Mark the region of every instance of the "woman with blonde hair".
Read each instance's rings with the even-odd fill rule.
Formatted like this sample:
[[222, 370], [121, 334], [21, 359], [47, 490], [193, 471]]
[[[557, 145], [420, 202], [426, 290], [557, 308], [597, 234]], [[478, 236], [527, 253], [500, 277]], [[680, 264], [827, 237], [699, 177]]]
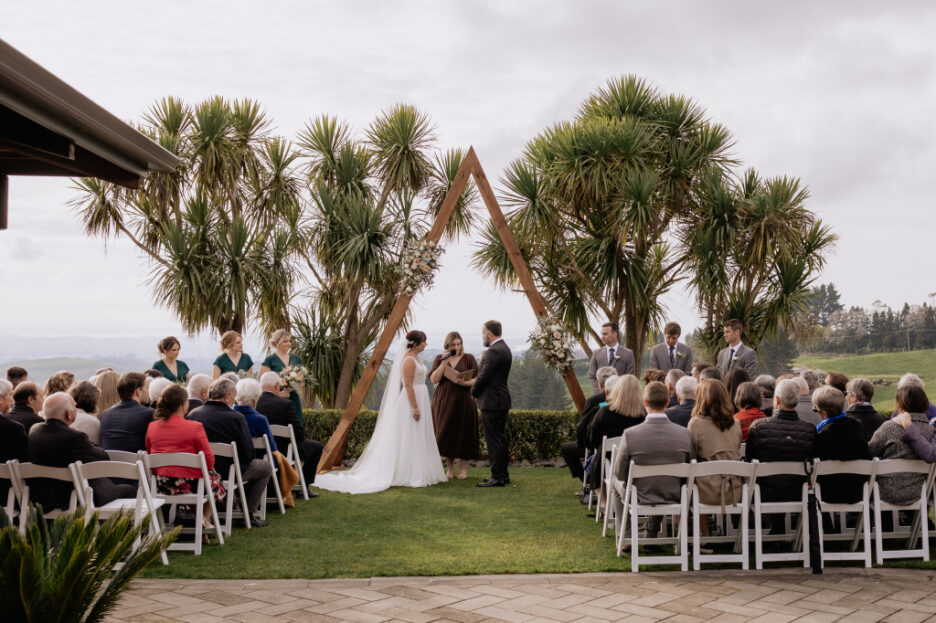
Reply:
[[[463, 340], [459, 332], [449, 332], [444, 341], [444, 352], [436, 357], [431, 368], [430, 379], [436, 386], [432, 399], [432, 415], [439, 452], [445, 459], [447, 466], [446, 478], [454, 478], [454, 459], [459, 458], [460, 467], [457, 479], [467, 478], [467, 459], [478, 459], [479, 447], [478, 409], [475, 399], [471, 396], [469, 379], [460, 379], [456, 374], [470, 373], [468, 377], [476, 377], [479, 366], [473, 355], [464, 353]], [[446, 368], [450, 368], [456, 375], [445, 376]]]
[[[607, 397], [607, 403], [597, 411], [589, 427], [589, 444], [600, 453], [603, 437], [612, 438], [621, 436], [626, 429], [641, 423], [645, 420], [646, 410], [643, 401], [643, 390], [639, 379], [635, 375], [627, 374], [619, 377]], [[593, 467], [590, 473], [590, 489], [595, 491], [601, 488], [599, 470]]]
[[100, 391], [94, 415], [99, 418], [102, 412], [121, 402], [117, 389], [120, 374], [113, 371], [104, 371], [94, 377], [93, 383]]
[[48, 397], [55, 393], [62, 392], [67, 393], [75, 381], [75, 375], [67, 371], [60, 371], [55, 373], [47, 379], [43, 391], [44, 395]]
[[237, 373], [240, 371], [244, 371], [250, 374], [254, 365], [250, 355], [243, 352], [243, 340], [241, 335], [237, 331], [229, 330], [222, 335], [220, 345], [223, 352], [213, 363], [212, 376], [213, 381], [223, 374], [229, 372]]
[[[267, 372], [271, 371], [280, 374], [288, 367], [294, 367], [303, 365], [300, 357], [290, 352], [292, 344], [291, 334], [285, 329], [278, 329], [272, 333], [269, 343], [272, 353], [263, 360], [259, 372], [260, 378]], [[289, 396], [300, 422], [304, 422], [303, 417], [301, 400], [299, 394], [294, 390], [290, 389]]]

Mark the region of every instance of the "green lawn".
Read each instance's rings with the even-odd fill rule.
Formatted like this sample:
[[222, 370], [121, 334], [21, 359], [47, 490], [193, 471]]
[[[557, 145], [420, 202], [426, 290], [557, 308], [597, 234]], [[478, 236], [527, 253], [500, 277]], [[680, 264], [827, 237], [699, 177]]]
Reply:
[[[886, 412], [892, 411], [895, 407], [894, 398], [896, 391], [896, 383], [904, 373], [913, 372], [917, 374], [927, 383], [936, 382], [936, 350], [926, 350], [898, 353], [888, 353], [827, 358], [807, 357], [798, 357], [795, 362], [797, 366], [818, 369], [828, 372], [832, 371], [841, 372], [850, 378], [858, 376], [862, 376], [875, 382], [879, 380], [889, 381], [892, 385], [886, 386], [875, 385], [874, 405], [880, 410]], [[936, 386], [927, 388], [932, 392], [936, 392]]]

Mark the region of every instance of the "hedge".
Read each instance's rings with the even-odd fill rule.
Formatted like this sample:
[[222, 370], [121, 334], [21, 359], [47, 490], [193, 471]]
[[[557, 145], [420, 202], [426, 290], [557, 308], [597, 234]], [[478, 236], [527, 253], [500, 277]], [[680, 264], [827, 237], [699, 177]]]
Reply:
[[[550, 460], [559, 457], [561, 444], [574, 438], [578, 414], [574, 411], [513, 410], [509, 412], [506, 430], [512, 461], [535, 461]], [[338, 410], [315, 410], [305, 409], [304, 416], [307, 437], [326, 443], [336, 428], [343, 412]], [[344, 458], [358, 458], [372, 435], [376, 421], [377, 412], [370, 410], [361, 410], [351, 427]], [[483, 434], [479, 429], [481, 455], [486, 456], [486, 446]]]

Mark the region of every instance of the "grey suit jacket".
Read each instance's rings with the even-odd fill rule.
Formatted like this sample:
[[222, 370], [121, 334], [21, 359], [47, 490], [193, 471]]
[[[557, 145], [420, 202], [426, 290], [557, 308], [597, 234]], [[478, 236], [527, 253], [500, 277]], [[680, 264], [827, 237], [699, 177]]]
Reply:
[[[637, 465], [657, 465], [689, 462], [692, 450], [690, 433], [686, 428], [674, 423], [664, 416], [651, 416], [642, 423], [624, 430], [615, 463], [612, 467], [614, 480], [626, 483], [631, 459]], [[636, 480], [636, 488], [639, 502], [647, 504], [654, 504], [678, 502], [680, 498], [681, 479], [672, 477], [653, 477]]]
[[608, 347], [603, 345], [594, 351], [591, 358], [588, 375], [594, 395], [600, 392], [599, 386], [597, 380], [597, 370], [601, 367], [612, 365], [619, 375], [630, 374], [635, 374], [635, 359], [632, 351], [619, 343], [615, 349], [615, 360], [612, 364], [608, 362]]
[[731, 348], [727, 347], [719, 352], [717, 358], [717, 367], [725, 376], [733, 367], [741, 367], [745, 369], [753, 380], [757, 375], [758, 364], [756, 352], [752, 349], [742, 343], [735, 355], [735, 360], [731, 362], [730, 357]]
[[650, 367], [667, 372], [671, 369], [675, 368], [681, 370], [687, 374], [691, 374], [693, 359], [693, 354], [692, 350], [688, 345], [678, 342], [676, 348], [676, 359], [675, 366], [671, 365], [668, 347], [665, 342], [655, 345], [650, 352]]

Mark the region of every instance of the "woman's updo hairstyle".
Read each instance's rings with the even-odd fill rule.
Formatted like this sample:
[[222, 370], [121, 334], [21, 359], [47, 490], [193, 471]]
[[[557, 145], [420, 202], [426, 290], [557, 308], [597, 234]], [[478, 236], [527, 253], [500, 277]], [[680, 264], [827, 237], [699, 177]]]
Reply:
[[425, 333], [418, 330], [414, 330], [409, 332], [405, 335], [407, 342], [407, 349], [411, 350], [417, 346], [427, 341], [427, 337]]
[[237, 339], [242, 336], [237, 332], [232, 330], [228, 330], [221, 337], [221, 347], [223, 351], [233, 346]]
[[171, 415], [180, 409], [188, 400], [188, 394], [185, 388], [176, 384], [172, 384], [163, 391], [157, 403], [152, 417], [157, 420], [165, 420]]
[[167, 336], [158, 342], [157, 346], [159, 354], [164, 354], [168, 352], [175, 346], [180, 344], [179, 340], [173, 336]]
[[291, 337], [289, 331], [286, 329], [278, 329], [273, 332], [269, 340], [269, 345], [271, 349], [276, 350], [280, 342], [287, 336]]

